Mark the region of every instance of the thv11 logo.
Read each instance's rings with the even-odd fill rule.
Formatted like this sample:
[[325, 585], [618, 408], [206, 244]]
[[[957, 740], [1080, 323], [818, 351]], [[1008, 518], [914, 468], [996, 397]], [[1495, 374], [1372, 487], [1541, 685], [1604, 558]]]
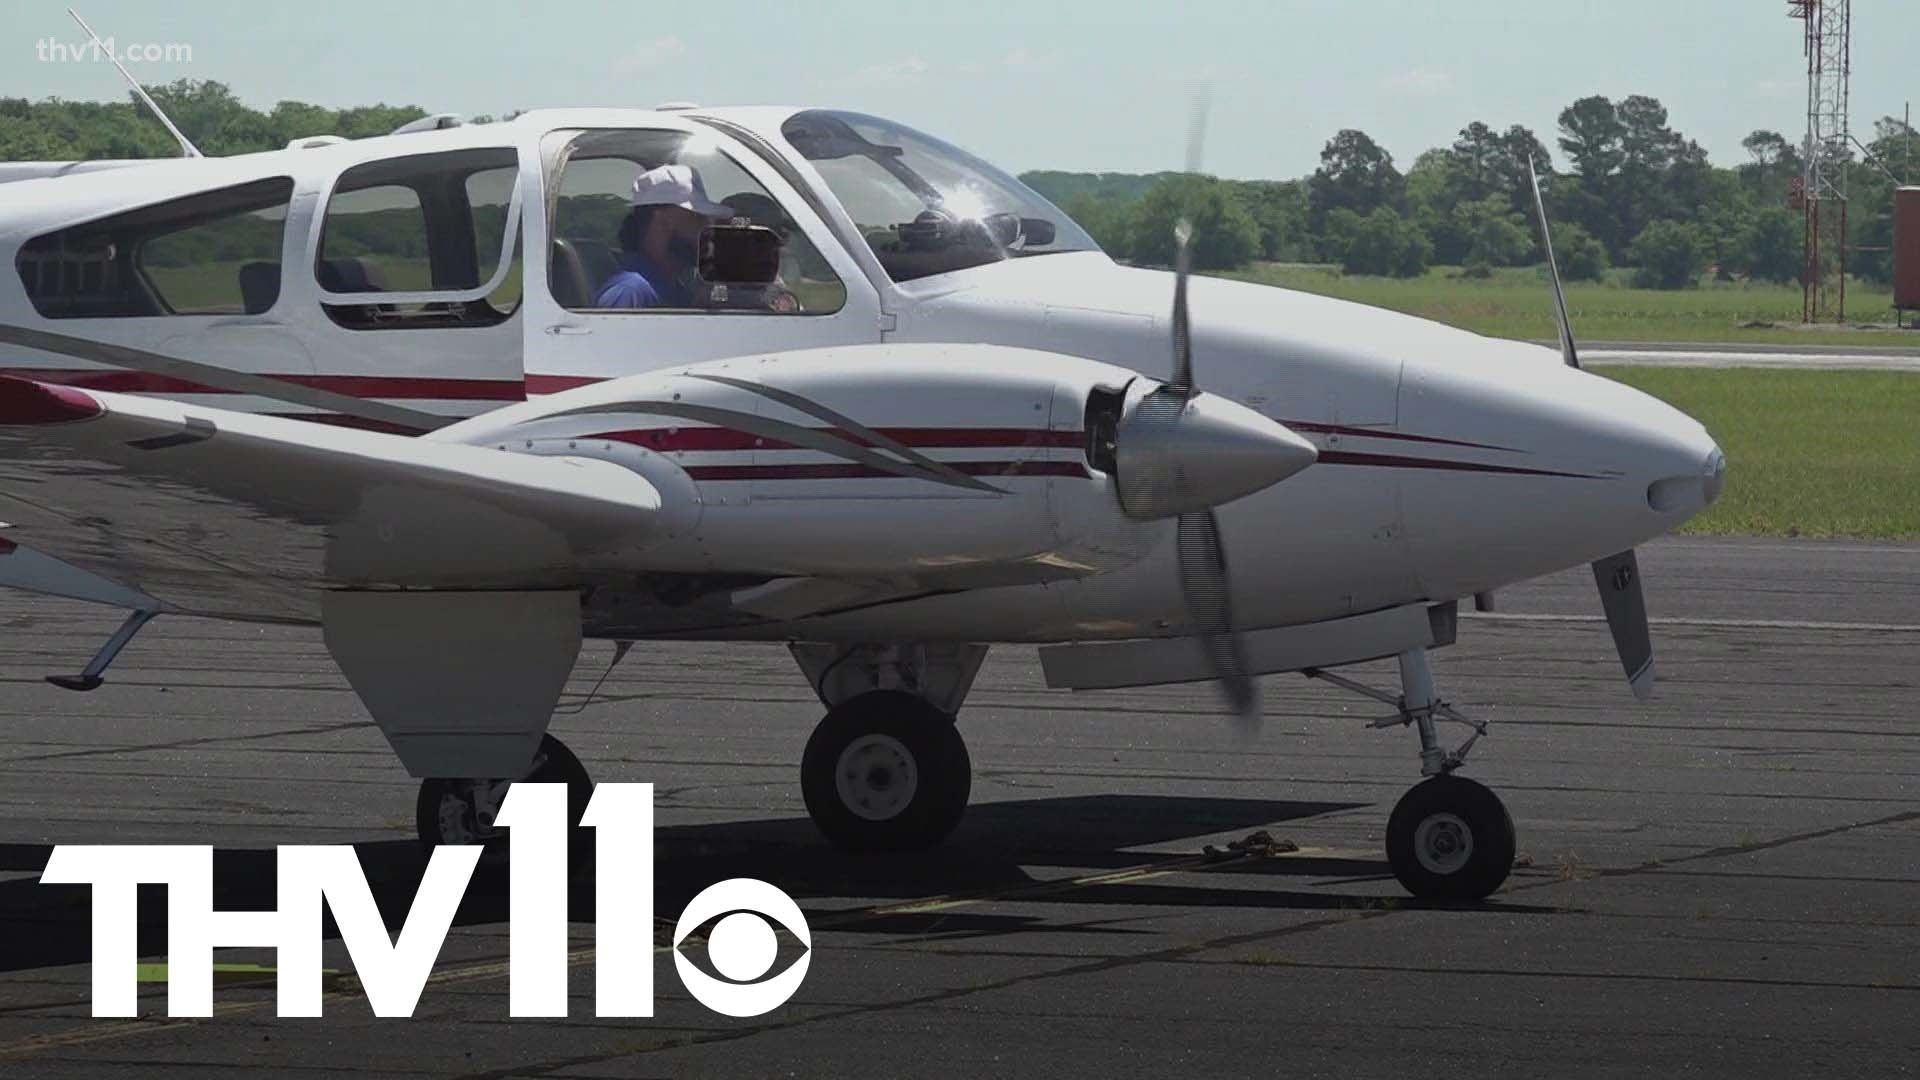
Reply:
[[[354, 849], [344, 845], [278, 846], [276, 911], [213, 911], [213, 850], [210, 846], [62, 845], [54, 848], [40, 882], [92, 886], [92, 1016], [137, 1016], [137, 886], [156, 883], [167, 887], [168, 974], [167, 1014], [174, 1017], [210, 1017], [214, 947], [274, 947], [277, 951], [277, 1010], [282, 1018], [322, 1015], [322, 905], [331, 912], [373, 1011], [381, 1017], [411, 1016], [483, 851], [479, 845], [443, 845], [434, 849], [401, 932], [390, 938]], [[673, 955], [679, 978], [694, 997], [713, 1011], [741, 1017], [761, 1015], [788, 1001], [804, 980], [811, 955], [810, 930], [800, 909], [786, 893], [763, 881], [739, 877], [710, 885], [686, 906], [675, 927]], [[654, 901], [653, 784], [607, 782], [596, 787], [582, 823], [596, 831], [595, 1016], [644, 1018], [653, 1016]], [[568, 1015], [567, 785], [515, 783], [504, 797], [496, 824], [514, 830], [509, 877], [509, 1007], [512, 1018]], [[694, 929], [719, 916], [708, 936], [709, 960], [722, 979], [696, 968], [679, 947]], [[767, 917], [785, 927], [806, 950], [786, 971], [761, 980], [776, 958], [777, 939]]]

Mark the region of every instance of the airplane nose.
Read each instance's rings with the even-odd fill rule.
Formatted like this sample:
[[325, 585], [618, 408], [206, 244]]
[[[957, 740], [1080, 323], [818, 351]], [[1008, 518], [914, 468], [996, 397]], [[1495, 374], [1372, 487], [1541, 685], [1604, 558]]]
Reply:
[[1716, 444], [1708, 458], [1706, 469], [1707, 475], [1703, 485], [1705, 496], [1705, 504], [1710, 505], [1716, 501], [1723, 489], [1726, 469], [1725, 455]]
[[1703, 511], [1719, 498], [1724, 486], [1726, 465], [1724, 453], [1711, 439], [1705, 439], [1709, 448], [1685, 471], [1664, 476], [1651, 482], [1646, 490], [1648, 507], [1659, 514], [1691, 517]]
[[1283, 425], [1233, 401], [1207, 393], [1184, 395], [1159, 387], [1138, 401], [1123, 420], [1115, 438], [1120, 501], [1128, 516], [1147, 521], [1217, 506], [1270, 487], [1314, 463], [1319, 455], [1315, 446]]

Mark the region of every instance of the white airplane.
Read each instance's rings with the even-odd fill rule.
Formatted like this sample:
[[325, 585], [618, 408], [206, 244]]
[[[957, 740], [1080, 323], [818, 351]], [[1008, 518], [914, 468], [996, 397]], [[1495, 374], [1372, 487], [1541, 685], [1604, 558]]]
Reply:
[[[369, 140], [307, 139], [279, 152], [146, 163], [12, 166], [0, 213], [0, 491], [0, 584], [127, 608], [128, 620], [66, 688], [91, 689], [131, 636], [158, 614], [319, 625], [331, 654], [412, 776], [423, 842], [485, 842], [510, 781], [560, 780], [589, 791], [586, 769], [545, 729], [583, 641], [783, 640], [826, 709], [801, 762], [805, 804], [826, 838], [848, 849], [920, 849], [946, 837], [967, 805], [971, 766], [955, 719], [990, 643], [1038, 643], [1048, 684], [1080, 690], [1215, 679], [1242, 724], [1257, 716], [1253, 676], [1301, 671], [1378, 699], [1418, 735], [1423, 780], [1393, 810], [1385, 845], [1396, 876], [1418, 897], [1479, 899], [1503, 883], [1514, 856], [1514, 826], [1497, 796], [1457, 772], [1484, 726], [1437, 698], [1426, 654], [1454, 641], [1458, 600], [1590, 561], [1633, 688], [1650, 691], [1653, 665], [1633, 548], [1699, 513], [1720, 491], [1725, 459], [1701, 425], [1652, 397], [1579, 370], [1562, 303], [1563, 356], [1317, 295], [1115, 265], [1073, 221], [1003, 171], [887, 119], [814, 108], [538, 110], [506, 123], [421, 129]], [[597, 308], [637, 172], [689, 164], [724, 209], [678, 307]], [[1371, 689], [1327, 669], [1397, 656], [1400, 693]], [[1471, 727], [1463, 746], [1443, 746], [1438, 721]]]

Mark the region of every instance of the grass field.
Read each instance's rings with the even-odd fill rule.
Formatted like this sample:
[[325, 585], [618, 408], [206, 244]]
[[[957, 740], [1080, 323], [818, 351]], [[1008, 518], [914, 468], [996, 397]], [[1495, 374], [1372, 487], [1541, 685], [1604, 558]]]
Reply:
[[[1847, 308], [1855, 325], [1801, 329], [1802, 294], [1798, 286], [1707, 282], [1694, 289], [1667, 291], [1629, 288], [1624, 282], [1627, 271], [1614, 271], [1607, 283], [1575, 283], [1568, 285], [1568, 302], [1576, 335], [1583, 341], [1644, 341], [1905, 346], [1920, 350], [1920, 332], [1892, 330], [1891, 291], [1858, 281], [1849, 282]], [[1422, 316], [1488, 335], [1537, 340], [1557, 337], [1549, 289], [1543, 268], [1506, 268], [1483, 280], [1463, 279], [1456, 268], [1435, 268], [1419, 279], [1343, 275], [1337, 268], [1263, 262], [1226, 276], [1342, 298]]]
[[1681, 531], [1702, 534], [1920, 539], [1920, 375], [1898, 372], [1606, 367], [1599, 372], [1660, 397], [1700, 420], [1720, 443], [1728, 459], [1727, 486], [1717, 503]]

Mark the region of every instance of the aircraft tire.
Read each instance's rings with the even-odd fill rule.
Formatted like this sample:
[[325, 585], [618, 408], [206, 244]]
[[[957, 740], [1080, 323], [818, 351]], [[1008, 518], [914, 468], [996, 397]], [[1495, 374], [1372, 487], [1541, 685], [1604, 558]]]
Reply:
[[1501, 800], [1489, 788], [1463, 777], [1439, 774], [1415, 786], [1397, 804], [1389, 820], [1386, 841], [1387, 856], [1397, 879], [1417, 899], [1440, 901], [1477, 901], [1493, 893], [1505, 880], [1514, 862], [1516, 843], [1513, 821]]
[[[510, 830], [482, 828], [476, 820], [468, 781], [432, 778], [421, 781], [416, 804], [417, 838], [427, 853], [440, 844], [485, 844], [490, 858], [505, 854]], [[532, 769], [522, 782], [566, 783], [569, 787], [568, 810], [573, 854], [592, 853], [591, 833], [579, 826], [594, 788], [588, 770], [562, 741], [550, 734], [544, 735]]]
[[823, 718], [806, 744], [801, 767], [802, 793], [811, 818], [830, 844], [847, 851], [914, 851], [934, 847], [958, 825], [967, 804], [971, 783], [971, 760], [951, 716], [913, 695], [897, 691], [871, 691], [841, 703]]

